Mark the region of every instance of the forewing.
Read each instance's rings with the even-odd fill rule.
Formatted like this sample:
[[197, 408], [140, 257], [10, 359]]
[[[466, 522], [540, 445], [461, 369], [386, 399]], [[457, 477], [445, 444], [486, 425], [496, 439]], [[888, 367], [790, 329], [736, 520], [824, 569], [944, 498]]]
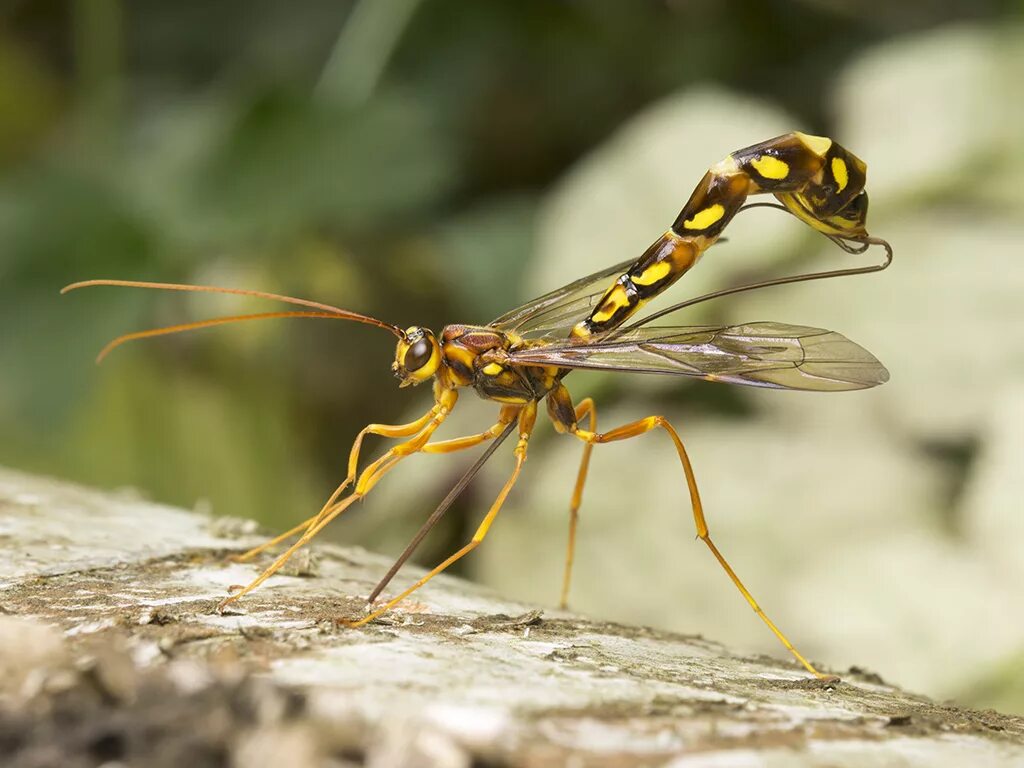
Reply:
[[837, 333], [821, 329], [770, 322], [757, 322], [732, 326], [642, 327], [592, 342], [565, 341], [538, 344], [513, 351], [509, 357], [512, 363], [681, 375], [709, 380], [780, 389], [819, 391], [837, 391], [870, 388], [888, 380], [887, 370], [871, 353]]
[[490, 323], [490, 327], [505, 331], [512, 331], [523, 337], [532, 338], [547, 336], [557, 338], [566, 336], [576, 323], [587, 316], [610, 285], [610, 279], [625, 271], [633, 263], [632, 259], [609, 267], [550, 292], [524, 305], [504, 314]]

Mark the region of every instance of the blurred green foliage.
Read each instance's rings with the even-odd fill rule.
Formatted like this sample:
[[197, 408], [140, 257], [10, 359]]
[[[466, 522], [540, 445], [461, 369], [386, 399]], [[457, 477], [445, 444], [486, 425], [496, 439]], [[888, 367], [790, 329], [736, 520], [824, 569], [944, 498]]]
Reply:
[[[404, 325], [486, 321], [550, 285], [532, 257], [549, 187], [635, 115], [672, 93], [713, 85], [756, 99], [824, 134], [835, 129], [833, 88], [847, 65], [869, 47], [965, 19], [995, 29], [1019, 11], [1020, 3], [968, 0], [913, 2], [674, 0], [643, 2], [408, 0], [400, 3], [276, 2], [169, 3], [152, 1], [7, 2], [0, 15], [0, 462], [108, 486], [133, 485], [161, 500], [189, 506], [206, 499], [217, 513], [248, 515], [279, 528], [308, 515], [339, 478], [352, 436], [369, 420], [397, 422], [427, 400], [426, 391], [399, 393], [390, 380], [391, 339], [367, 327], [297, 321], [251, 325], [174, 337], [120, 349], [99, 371], [90, 364], [95, 351], [117, 333], [251, 308], [248, 302], [103, 289], [58, 299], [62, 284], [93, 277], [198, 282], [277, 291], [333, 303]], [[748, 413], [730, 389], [700, 391], [699, 410], [736, 418]], [[461, 536], [466, 516], [453, 513], [450, 526], [419, 557], [431, 562]], [[679, 388], [647, 389], [645, 409], [678, 404]], [[631, 386], [604, 381], [606, 406], [628, 397]], [[452, 476], [472, 459], [452, 458]]]
[[[993, 14], [978, 3], [949, 3], [899, 15], [893, 22], [826, 3], [415, 2], [387, 4], [239, 2], [178, 4], [82, 0], [7, 4], [0, 34], [0, 366], [0, 461], [106, 484], [133, 484], [176, 504], [209, 497], [218, 511], [240, 511], [239, 486], [247, 513], [278, 525], [303, 512], [304, 503], [285, 503], [297, 487], [304, 502], [335, 475], [346, 440], [371, 413], [384, 420], [401, 406], [386, 386], [390, 343], [372, 331], [294, 323], [183, 336], [119, 352], [99, 373], [87, 364], [92, 353], [114, 333], [228, 308], [228, 302], [114, 292], [57, 301], [54, 291], [66, 282], [95, 276], [222, 283], [318, 298], [404, 323], [482, 322], [521, 301], [539, 196], [566, 167], [643, 105], [691, 83], [719, 82], [774, 101], [827, 131], [825, 85], [851, 52], [892, 32], [957, 16]], [[220, 402], [236, 415], [212, 418]]]

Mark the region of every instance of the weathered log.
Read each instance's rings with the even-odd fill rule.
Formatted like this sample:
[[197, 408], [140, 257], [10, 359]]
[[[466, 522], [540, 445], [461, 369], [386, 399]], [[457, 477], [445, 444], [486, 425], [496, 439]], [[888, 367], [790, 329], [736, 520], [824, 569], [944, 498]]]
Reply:
[[340, 627], [336, 619], [360, 615], [367, 595], [391, 561], [359, 549], [324, 544], [222, 616], [213, 610], [228, 585], [247, 583], [260, 566], [230, 563], [227, 558], [259, 541], [254, 525], [149, 503], [131, 494], [97, 492], [57, 481], [0, 470], [0, 627], [0, 764], [7, 766], [83, 766], [110, 763], [153, 766], [380, 766], [561, 765], [784, 766], [976, 766], [1024, 764], [1024, 719], [929, 701], [901, 690], [856, 667], [838, 671], [841, 683], [815, 681], [789, 660], [742, 657], [707, 639], [591, 620], [583, 616], [511, 602], [456, 578], [440, 576], [407, 604], [361, 631]]

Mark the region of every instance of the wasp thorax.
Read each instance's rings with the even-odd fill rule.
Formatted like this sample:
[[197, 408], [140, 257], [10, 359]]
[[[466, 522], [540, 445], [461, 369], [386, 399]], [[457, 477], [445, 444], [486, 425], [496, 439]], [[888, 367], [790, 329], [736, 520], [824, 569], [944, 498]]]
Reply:
[[402, 386], [418, 384], [428, 380], [434, 376], [440, 364], [441, 355], [438, 342], [430, 330], [415, 326], [405, 329], [404, 335], [397, 344], [395, 360], [391, 369], [402, 382]]

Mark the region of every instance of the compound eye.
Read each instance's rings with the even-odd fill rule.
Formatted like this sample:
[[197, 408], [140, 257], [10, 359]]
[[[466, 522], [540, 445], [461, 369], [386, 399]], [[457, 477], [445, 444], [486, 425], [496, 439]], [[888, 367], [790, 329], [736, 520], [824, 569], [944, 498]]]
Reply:
[[432, 357], [433, 349], [432, 345], [429, 339], [425, 338], [421, 338], [412, 345], [405, 354], [404, 361], [404, 366], [407, 372], [412, 372], [418, 370], [428, 363]]

